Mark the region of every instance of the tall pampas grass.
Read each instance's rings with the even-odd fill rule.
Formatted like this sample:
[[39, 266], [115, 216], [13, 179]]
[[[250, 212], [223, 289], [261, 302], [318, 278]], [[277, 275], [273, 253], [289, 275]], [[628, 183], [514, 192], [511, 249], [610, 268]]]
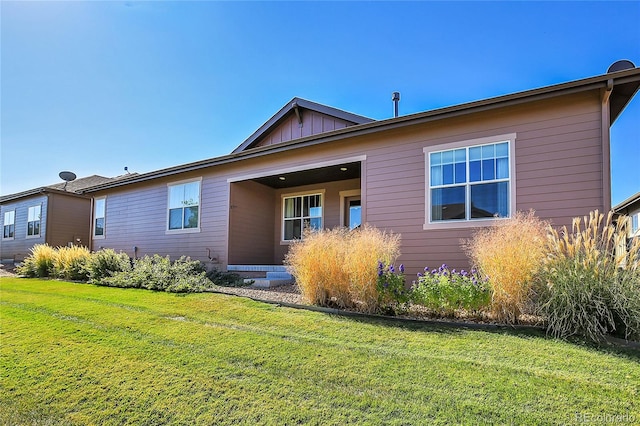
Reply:
[[377, 276], [378, 261], [391, 265], [399, 255], [400, 236], [385, 232], [370, 226], [365, 226], [359, 229], [351, 231], [345, 228], [307, 232], [302, 240], [297, 241], [291, 246], [284, 263], [295, 278], [303, 296], [309, 303], [325, 306], [333, 305], [344, 308], [351, 308], [364, 312], [374, 312], [378, 309]]
[[491, 310], [492, 314], [497, 320], [509, 323], [516, 323], [520, 315], [531, 308], [534, 288], [533, 279], [545, 256], [546, 233], [549, 224], [536, 216], [534, 211], [527, 212], [516, 212], [512, 218], [498, 221], [492, 226], [475, 231], [471, 239], [463, 243], [466, 252], [475, 267], [484, 275], [488, 276], [492, 291]]

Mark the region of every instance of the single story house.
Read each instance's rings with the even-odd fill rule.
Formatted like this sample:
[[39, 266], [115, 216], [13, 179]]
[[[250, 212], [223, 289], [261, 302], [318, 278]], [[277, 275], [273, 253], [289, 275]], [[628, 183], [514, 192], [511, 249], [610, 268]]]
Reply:
[[517, 211], [535, 210], [537, 215], [558, 225], [571, 225], [572, 218], [593, 210], [610, 211], [610, 128], [640, 87], [640, 70], [628, 61], [614, 63], [606, 74], [483, 100], [377, 121], [295, 97], [230, 154], [138, 175], [125, 181], [110, 181], [82, 192], [93, 198], [92, 249], [111, 248], [137, 256], [156, 253], [176, 258], [184, 254], [223, 269], [251, 271], [282, 263], [291, 242], [301, 237], [304, 228], [356, 227], [363, 222], [401, 235], [401, 259], [409, 276], [442, 262], [461, 269], [470, 266], [459, 242], [471, 236], [474, 230], [510, 217]]
[[[634, 238], [640, 238], [640, 192], [638, 192], [612, 208], [616, 216], [623, 215], [630, 217], [631, 221], [627, 237], [629, 241]], [[639, 178], [638, 184], [640, 184], [640, 180]]]
[[32, 247], [37, 244], [47, 244], [54, 246], [80, 245], [89, 247], [91, 240], [91, 215], [92, 201], [91, 197], [78, 192], [92, 186], [112, 181], [118, 179], [94, 175], [67, 182], [63, 182], [0, 197], [0, 220], [2, 220], [2, 237], [0, 241], [0, 258], [3, 264], [11, 264], [22, 261], [29, 254]]

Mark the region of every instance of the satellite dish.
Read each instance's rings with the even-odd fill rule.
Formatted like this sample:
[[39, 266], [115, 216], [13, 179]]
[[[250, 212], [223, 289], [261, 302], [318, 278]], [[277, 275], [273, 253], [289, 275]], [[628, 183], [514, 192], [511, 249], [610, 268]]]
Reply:
[[70, 171], [63, 171], [59, 173], [59, 177], [66, 182], [63, 189], [66, 191], [67, 183], [76, 179], [76, 174]]
[[76, 175], [75, 173], [68, 171], [63, 171], [59, 173], [59, 177], [63, 180], [67, 182], [69, 182], [75, 180], [77, 176]]
[[620, 60], [614, 63], [608, 68], [607, 73], [610, 73], [635, 68], [635, 66], [632, 61], [626, 60]]

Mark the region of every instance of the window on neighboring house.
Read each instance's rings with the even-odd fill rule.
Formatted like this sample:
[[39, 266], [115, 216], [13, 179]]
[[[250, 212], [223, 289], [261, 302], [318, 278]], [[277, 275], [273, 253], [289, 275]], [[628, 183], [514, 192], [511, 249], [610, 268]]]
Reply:
[[41, 220], [41, 204], [36, 206], [28, 207], [27, 236], [40, 236]]
[[429, 223], [437, 223], [475, 220], [500, 217], [509, 217], [511, 213], [511, 181], [510, 170], [511, 164], [510, 139], [498, 142], [456, 147], [452, 149], [428, 151], [426, 148], [428, 177], [427, 190]]
[[633, 215], [631, 220], [632, 222], [631, 230], [631, 234], [634, 235], [640, 230], [640, 213], [638, 213]]
[[322, 229], [322, 194], [309, 194], [311, 195], [289, 196], [283, 198], [283, 240], [288, 241], [302, 238], [305, 229]]
[[106, 202], [106, 198], [96, 198], [94, 201], [94, 222], [93, 220], [94, 228], [94, 237], [104, 237], [105, 233], [105, 222]]
[[173, 184], [169, 185], [168, 230], [195, 230], [199, 229], [199, 216], [200, 194], [200, 180], [185, 183]]
[[3, 239], [10, 239], [14, 238], [15, 230], [15, 210], [13, 211], [8, 211], [4, 213], [3, 228]]

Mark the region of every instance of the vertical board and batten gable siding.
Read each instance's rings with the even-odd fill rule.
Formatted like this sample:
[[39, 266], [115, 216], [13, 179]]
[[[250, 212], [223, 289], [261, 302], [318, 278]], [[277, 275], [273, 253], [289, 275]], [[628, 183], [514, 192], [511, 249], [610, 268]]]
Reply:
[[48, 210], [49, 214], [48, 227], [48, 231], [46, 237], [46, 242], [50, 245], [56, 247], [61, 246], [65, 246], [71, 243], [88, 247], [90, 243], [91, 209], [91, 200], [87, 198], [74, 197], [61, 194], [49, 193]]
[[231, 182], [230, 188], [229, 243], [229, 264], [261, 264], [268, 265], [273, 263], [274, 255], [274, 216], [276, 199], [272, 188], [252, 181]]
[[[36, 244], [42, 244], [46, 243], [47, 221], [48, 216], [47, 211], [48, 200], [46, 195], [40, 195], [17, 200], [1, 206], [0, 213], [0, 220], [4, 226], [4, 213], [10, 211], [15, 211], [15, 230], [13, 239], [1, 239], [3, 228], [0, 228], [0, 259], [5, 260], [10, 260], [21, 261], [28, 256], [32, 247]], [[36, 205], [41, 205], [41, 225], [40, 236], [36, 237], [27, 237], [28, 209]]]
[[314, 111], [302, 109], [302, 117], [303, 121], [301, 127], [296, 115], [292, 113], [285, 121], [263, 136], [256, 146], [263, 146], [275, 144], [313, 135], [343, 128], [352, 125], [354, 123]]

